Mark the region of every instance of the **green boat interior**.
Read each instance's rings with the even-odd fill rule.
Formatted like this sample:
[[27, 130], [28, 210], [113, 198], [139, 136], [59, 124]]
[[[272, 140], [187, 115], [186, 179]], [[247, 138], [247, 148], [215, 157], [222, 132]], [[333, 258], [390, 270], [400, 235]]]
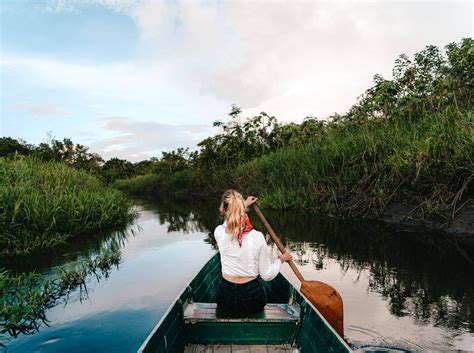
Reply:
[[350, 348], [345, 343], [294, 287], [280, 273], [273, 281], [263, 282], [267, 295], [268, 303], [261, 313], [250, 315], [230, 315], [219, 311], [215, 302], [215, 296], [221, 276], [220, 254], [216, 254], [202, 269], [172, 305], [141, 347], [138, 353], [185, 352], [340, 352], [349, 352]]

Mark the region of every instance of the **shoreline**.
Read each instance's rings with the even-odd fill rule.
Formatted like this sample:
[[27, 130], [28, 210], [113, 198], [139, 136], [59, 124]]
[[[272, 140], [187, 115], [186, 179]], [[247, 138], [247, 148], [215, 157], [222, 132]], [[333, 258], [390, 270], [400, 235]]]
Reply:
[[[421, 212], [416, 212], [417, 206], [400, 203], [395, 203], [388, 205], [382, 213], [378, 215], [374, 214], [366, 216], [356, 216], [332, 215], [321, 213], [307, 209], [292, 209], [290, 211], [303, 212], [336, 219], [354, 221], [371, 221], [378, 222], [393, 227], [396, 231], [413, 232], [435, 232], [444, 235], [456, 236], [456, 238], [470, 238], [474, 239], [474, 200], [470, 199], [455, 216], [454, 220], [450, 219], [441, 219], [441, 217], [427, 217], [423, 220]], [[209, 194], [205, 194], [201, 192], [193, 192], [187, 197], [180, 197], [172, 196], [173, 199], [184, 200], [207, 201], [209, 204]], [[135, 198], [147, 200], [153, 200], [157, 197], [148, 198], [144, 196], [129, 195], [132, 199]], [[220, 200], [220, 195], [215, 193], [212, 200]], [[285, 211], [285, 209], [262, 207], [277, 211]]]
[[387, 206], [386, 210], [379, 217], [368, 217], [368, 219], [378, 220], [406, 231], [415, 231], [422, 230], [435, 231], [441, 233], [463, 237], [474, 237], [474, 204], [472, 200], [462, 208], [453, 219], [446, 220], [433, 217], [429, 217], [425, 219], [421, 218], [421, 212], [417, 211], [415, 206], [399, 203]]

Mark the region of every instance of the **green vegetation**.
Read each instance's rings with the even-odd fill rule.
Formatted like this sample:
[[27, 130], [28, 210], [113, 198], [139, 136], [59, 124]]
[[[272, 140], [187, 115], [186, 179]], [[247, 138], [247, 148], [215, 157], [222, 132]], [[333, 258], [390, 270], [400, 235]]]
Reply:
[[34, 251], [49, 248], [64, 242], [72, 236], [80, 236], [86, 233], [103, 229], [123, 227], [133, 219], [135, 214], [130, 211], [131, 204], [127, 197], [116, 190], [104, 187], [98, 179], [83, 171], [73, 169], [63, 163], [53, 162], [43, 162], [31, 157], [21, 158], [0, 158], [0, 196], [2, 211], [0, 215], [0, 256], [26, 255]]
[[0, 271], [0, 334], [7, 333], [15, 338], [19, 333], [30, 334], [38, 331], [41, 324], [48, 324], [45, 314], [46, 310], [54, 306], [60, 298], [70, 293], [78, 287], [81, 289], [81, 300], [87, 299], [86, 278], [93, 274], [97, 281], [108, 277], [113, 266], [118, 266], [120, 259], [120, 252], [118, 247], [112, 245], [101, 249], [98, 255], [94, 257], [89, 256], [60, 268], [50, 275], [43, 275], [35, 273], [16, 275], [6, 270]]
[[310, 209], [333, 215], [361, 216], [381, 211], [391, 202], [400, 202], [417, 205], [421, 213], [444, 215], [455, 213], [473, 193], [468, 194], [468, 184], [474, 176], [474, 135], [470, 123], [474, 122], [473, 113], [466, 115], [448, 107], [444, 112], [422, 117], [413, 122], [402, 120], [387, 121], [377, 120], [356, 124], [338, 124], [330, 126], [310, 145], [301, 148], [291, 147], [257, 158], [238, 167], [235, 176], [240, 188], [260, 196], [262, 203], [269, 207], [280, 208]]
[[63, 141], [52, 139], [48, 136], [49, 143], [41, 143], [37, 146], [30, 144], [8, 137], [4, 137], [0, 138], [0, 157], [10, 157], [14, 155], [30, 156], [42, 161], [62, 162], [77, 169], [85, 170], [93, 174], [98, 174], [100, 167], [103, 163], [103, 159], [97, 154], [88, 152], [88, 147], [80, 144], [75, 144], [68, 138], [64, 138]]
[[[74, 144], [67, 139], [37, 146], [26, 145], [10, 138], [1, 138], [0, 146], [0, 258], [7, 262], [25, 260], [25, 255], [45, 253], [52, 254], [59, 244], [69, 245], [73, 239], [88, 237], [98, 231], [124, 228], [136, 216], [136, 212], [131, 211], [131, 201], [120, 192], [104, 185], [101, 180], [92, 174], [98, 175], [100, 156], [88, 153], [86, 147]], [[67, 295], [79, 287], [82, 300], [87, 296], [86, 279], [92, 274], [98, 280], [108, 276], [113, 265], [118, 266], [120, 259], [119, 243], [113, 242], [104, 244], [98, 254], [84, 256], [66, 266], [59, 267], [51, 273], [16, 273], [0, 268], [0, 335], [7, 333], [14, 337], [21, 333], [28, 334], [36, 332], [42, 324], [47, 324], [46, 311], [57, 303], [60, 298]]]
[[126, 160], [116, 158], [112, 158], [105, 162], [99, 154], [88, 152], [89, 148], [83, 145], [73, 143], [71, 139], [65, 137], [62, 141], [53, 139], [48, 135], [48, 142], [41, 143], [37, 146], [25, 142], [21, 140], [17, 140], [10, 137], [4, 137], [0, 138], [0, 157], [12, 158], [16, 155], [27, 156], [46, 162], [60, 162], [73, 168], [85, 171], [97, 177], [107, 184], [121, 178], [125, 178], [140, 174], [150, 166], [151, 161], [145, 161], [134, 164]]
[[181, 149], [158, 159], [149, 160], [141, 175], [115, 182], [116, 187], [125, 191], [143, 196], [161, 194], [183, 195], [219, 193], [230, 186], [257, 195], [266, 207], [281, 209], [305, 209], [341, 216], [356, 216], [377, 215], [393, 202], [411, 205], [419, 218], [429, 215], [450, 221], [463, 206], [472, 201], [473, 187], [469, 185], [474, 178], [474, 116], [473, 103], [474, 81], [474, 40], [467, 38], [460, 42], [447, 45], [443, 54], [436, 46], [428, 46], [411, 59], [403, 54], [395, 62], [392, 81], [375, 74], [374, 86], [368, 89], [345, 115], [335, 114], [325, 121], [309, 116], [300, 124], [282, 124], [264, 112], [241, 123], [239, 117], [240, 109], [233, 105], [228, 123], [217, 121], [214, 125], [222, 129], [222, 133], [201, 141], [198, 154]]
[[127, 179], [121, 179], [116, 181], [111, 185], [125, 192], [139, 196], [150, 197], [155, 197], [159, 195], [166, 195], [171, 193], [175, 196], [182, 196], [186, 197], [198, 191], [198, 178], [200, 177], [193, 168], [192, 160], [196, 159], [197, 153], [188, 151], [190, 150], [181, 148], [171, 152], [164, 152], [162, 159], [152, 159], [148, 168], [147, 174], [140, 175]]

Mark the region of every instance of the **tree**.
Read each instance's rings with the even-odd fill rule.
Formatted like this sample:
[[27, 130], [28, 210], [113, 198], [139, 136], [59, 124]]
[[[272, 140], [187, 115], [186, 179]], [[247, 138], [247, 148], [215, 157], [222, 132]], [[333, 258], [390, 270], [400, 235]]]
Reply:
[[23, 141], [21, 141], [8, 137], [2, 137], [0, 140], [0, 157], [4, 157], [16, 154], [24, 155], [28, 155], [32, 153], [33, 146], [27, 144]]
[[110, 160], [106, 161], [103, 165], [101, 169], [101, 175], [103, 179], [106, 183], [111, 183], [119, 179], [123, 179], [131, 177], [135, 174], [135, 170], [134, 165], [130, 162], [126, 160], [117, 158], [111, 158]]

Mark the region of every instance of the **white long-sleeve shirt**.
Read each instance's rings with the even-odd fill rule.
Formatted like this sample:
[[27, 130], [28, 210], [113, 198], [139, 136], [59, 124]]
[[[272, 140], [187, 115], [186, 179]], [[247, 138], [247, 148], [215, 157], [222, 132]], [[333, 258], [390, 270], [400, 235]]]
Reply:
[[226, 226], [226, 222], [216, 228], [214, 234], [219, 250], [221, 256], [222, 274], [227, 275], [246, 277], [255, 277], [259, 275], [264, 281], [269, 281], [276, 277], [280, 270], [282, 262], [278, 259], [272, 262], [270, 259], [268, 248], [264, 235], [260, 232], [253, 229], [242, 237], [242, 246], [240, 247], [236, 238], [225, 231]]

